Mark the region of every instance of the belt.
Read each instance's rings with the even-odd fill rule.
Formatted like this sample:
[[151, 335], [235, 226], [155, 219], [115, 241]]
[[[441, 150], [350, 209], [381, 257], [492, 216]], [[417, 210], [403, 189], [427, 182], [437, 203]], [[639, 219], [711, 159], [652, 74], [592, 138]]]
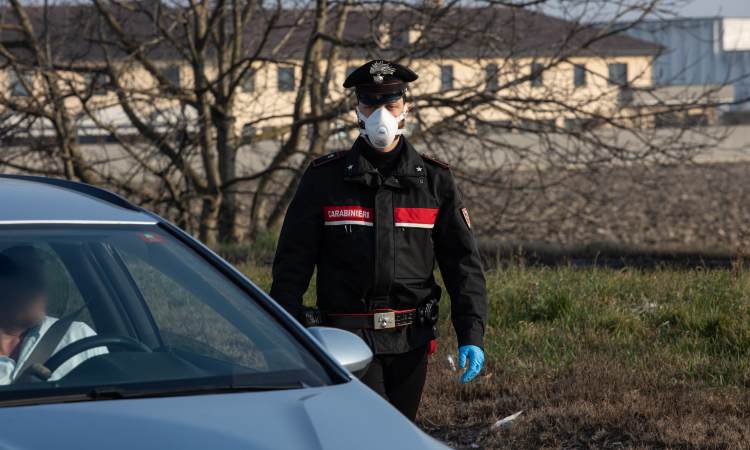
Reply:
[[358, 329], [372, 329], [376, 330], [389, 329], [411, 325], [416, 321], [417, 313], [417, 309], [410, 309], [406, 310], [378, 310], [368, 313], [324, 313], [324, 322], [328, 325], [341, 328]]

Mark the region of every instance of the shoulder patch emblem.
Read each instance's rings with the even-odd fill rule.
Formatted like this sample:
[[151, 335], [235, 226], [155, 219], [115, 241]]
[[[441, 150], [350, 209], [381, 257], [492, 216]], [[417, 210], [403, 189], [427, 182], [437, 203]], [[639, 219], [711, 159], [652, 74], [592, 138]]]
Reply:
[[461, 212], [464, 219], [469, 229], [471, 229], [471, 222], [469, 214], [467, 208], [461, 208]]
[[329, 154], [319, 157], [312, 161], [312, 166], [317, 167], [332, 161], [339, 159], [344, 156], [345, 152], [343, 151], [336, 152], [330, 153]]
[[437, 159], [431, 155], [421, 154], [420, 155], [426, 162], [434, 164], [438, 166], [446, 169], [450, 169], [450, 165], [449, 164]]

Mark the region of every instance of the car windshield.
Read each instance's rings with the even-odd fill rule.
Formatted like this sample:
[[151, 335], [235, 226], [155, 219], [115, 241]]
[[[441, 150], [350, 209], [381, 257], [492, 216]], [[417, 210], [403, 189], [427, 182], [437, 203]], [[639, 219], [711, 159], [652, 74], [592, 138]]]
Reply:
[[192, 249], [158, 226], [47, 226], [3, 227], [0, 237], [0, 406], [6, 401], [74, 393], [102, 392], [105, 387], [120, 394], [209, 389], [276, 389], [333, 384], [330, 368], [316, 358], [246, 291]]

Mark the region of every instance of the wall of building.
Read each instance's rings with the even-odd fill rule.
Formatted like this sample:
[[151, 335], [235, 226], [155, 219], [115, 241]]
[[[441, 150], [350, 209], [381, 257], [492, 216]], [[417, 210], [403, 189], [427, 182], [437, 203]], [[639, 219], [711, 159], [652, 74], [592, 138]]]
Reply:
[[[654, 84], [659, 85], [696, 85], [732, 83], [735, 87], [735, 101], [750, 99], [750, 18], [716, 18], [688, 18], [679, 20], [657, 21], [647, 21], [636, 25], [626, 32], [634, 37], [658, 43], [665, 47], [665, 51], [657, 57], [654, 63]], [[734, 106], [729, 109], [750, 109], [750, 102], [743, 105]]]
[[[554, 102], [573, 104], [580, 108], [579, 114], [615, 112], [620, 108], [618, 96], [621, 87], [608, 83], [609, 64], [620, 63], [627, 65], [629, 84], [634, 87], [646, 87], [652, 85], [651, 56], [615, 56], [609, 57], [578, 57], [544, 71], [540, 85], [536, 86], [528, 81], [512, 86], [512, 81], [528, 74], [532, 63], [547, 64], [543, 59], [460, 59], [422, 59], [403, 62], [419, 74], [419, 79], [410, 86], [411, 95], [423, 96], [433, 94], [459, 101], [482, 92], [486, 89], [486, 67], [493, 63], [498, 69], [498, 85], [511, 86], [496, 92], [498, 105], [485, 107], [478, 115], [490, 122], [510, 120], [510, 116], [525, 117], [531, 120], [556, 120], [561, 127], [566, 118], [573, 118], [577, 114], [569, 110], [560, 110], [553, 107]], [[291, 113], [296, 92], [279, 92], [277, 76], [278, 68], [274, 65], [266, 65], [256, 73], [256, 92], [243, 92], [238, 97], [238, 110], [242, 116], [241, 122], [251, 121], [257, 117], [275, 117], [258, 124], [258, 128], [283, 124]], [[338, 63], [329, 97], [335, 100], [348, 96], [353, 98], [352, 93], [340, 87], [350, 70], [366, 62], [362, 60], [349, 60]], [[422, 108], [418, 113], [424, 122], [433, 123], [450, 116], [454, 111], [447, 107]], [[583, 65], [586, 71], [586, 85], [576, 87], [573, 81], [574, 65]], [[511, 102], [512, 97], [530, 100], [550, 100], [548, 109], [529, 108], [529, 102]], [[441, 82], [441, 67], [450, 66], [453, 74], [452, 87], [445, 89]], [[300, 74], [299, 63], [295, 67], [295, 82], [299, 84]]]
[[[549, 61], [542, 59], [517, 58], [511, 59], [422, 59], [403, 62], [416, 71], [420, 77], [410, 88], [412, 95], [426, 95], [433, 94], [459, 101], [487, 91], [487, 67], [492, 63], [497, 69], [497, 84], [504, 88], [492, 93], [498, 100], [476, 111], [478, 118], [491, 123], [525, 120], [541, 122], [552, 121], [558, 126], [564, 126], [567, 120], [593, 113], [614, 115], [621, 107], [619, 97], [620, 87], [608, 81], [610, 64], [626, 64], [628, 74], [628, 85], [635, 87], [650, 87], [653, 76], [651, 56], [613, 56], [609, 57], [575, 57], [566, 62], [551, 67], [542, 73], [540, 82], [536, 85], [528, 80], [517, 84], [512, 82], [529, 74], [533, 64], [549, 65]], [[301, 78], [301, 63], [296, 60], [283, 65], [264, 64], [254, 67], [251, 81], [241, 87], [236, 97], [234, 112], [239, 133], [247, 126], [251, 132], [262, 132], [265, 128], [289, 125]], [[145, 69], [135, 64], [124, 68], [121, 83], [142, 94], [142, 101], [137, 103], [143, 116], [157, 122], [179, 119], [181, 114], [177, 100], [160, 99], [160, 87]], [[127, 126], [129, 122], [120, 107], [115, 93], [106, 91], [90, 99], [89, 108], [100, 111], [98, 115], [102, 121], [116, 127]], [[354, 106], [353, 94], [341, 86], [349, 71], [367, 61], [361, 60], [349, 60], [337, 63], [329, 98], [333, 100], [341, 100], [349, 97]], [[194, 84], [190, 68], [165, 61], [161, 65], [164, 74], [179, 75], [179, 85], [188, 87]], [[451, 108], [429, 107], [418, 111], [423, 122], [432, 123], [451, 117], [454, 112]], [[66, 88], [87, 89], [87, 80], [80, 74], [60, 74]], [[280, 90], [279, 73], [284, 70], [293, 72], [293, 89]], [[67, 100], [67, 105], [73, 115], [82, 115], [82, 104], [72, 95]], [[577, 64], [585, 69], [585, 85], [574, 85], [574, 68]], [[442, 85], [441, 67], [451, 67], [453, 75], [451, 87]], [[41, 92], [41, 79], [38, 75], [33, 77], [32, 95], [18, 101], [29, 101]], [[8, 71], [0, 73], [0, 85], [4, 85], [6, 93], [12, 91]], [[530, 100], [550, 100], [540, 105], [529, 108]], [[83, 119], [87, 128], [94, 128], [97, 123], [89, 119]], [[576, 111], [555, 104], [575, 106]], [[310, 105], [306, 101], [303, 109], [308, 110]]]

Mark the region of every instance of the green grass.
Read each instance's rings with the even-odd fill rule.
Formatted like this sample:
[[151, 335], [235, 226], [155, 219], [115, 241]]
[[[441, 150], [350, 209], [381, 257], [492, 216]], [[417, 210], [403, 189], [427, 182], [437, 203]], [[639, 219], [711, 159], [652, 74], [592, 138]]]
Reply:
[[[583, 359], [604, 357], [617, 361], [625, 368], [655, 370], [662, 380], [671, 382], [690, 381], [715, 386], [750, 386], [750, 273], [742, 272], [661, 269], [656, 271], [556, 268], [512, 268], [487, 273], [487, 284], [490, 312], [486, 338], [486, 349], [489, 357], [521, 375], [558, 372]], [[268, 290], [271, 280], [268, 267], [249, 264], [241, 267], [262, 287]], [[444, 336], [451, 336], [448, 298], [443, 298], [441, 309], [441, 328]], [[306, 304], [314, 303], [314, 285], [306, 294]]]
[[603, 356], [620, 361], [627, 367], [636, 369], [651, 365], [665, 378], [684, 379], [712, 385], [750, 386], [750, 273], [734, 274], [728, 271], [617, 271], [602, 269], [579, 270], [566, 268], [551, 269], [514, 269], [488, 274], [488, 291], [491, 307], [486, 349], [493, 358], [505, 361], [534, 361], [533, 365], [547, 371], [563, 369], [580, 358]]

